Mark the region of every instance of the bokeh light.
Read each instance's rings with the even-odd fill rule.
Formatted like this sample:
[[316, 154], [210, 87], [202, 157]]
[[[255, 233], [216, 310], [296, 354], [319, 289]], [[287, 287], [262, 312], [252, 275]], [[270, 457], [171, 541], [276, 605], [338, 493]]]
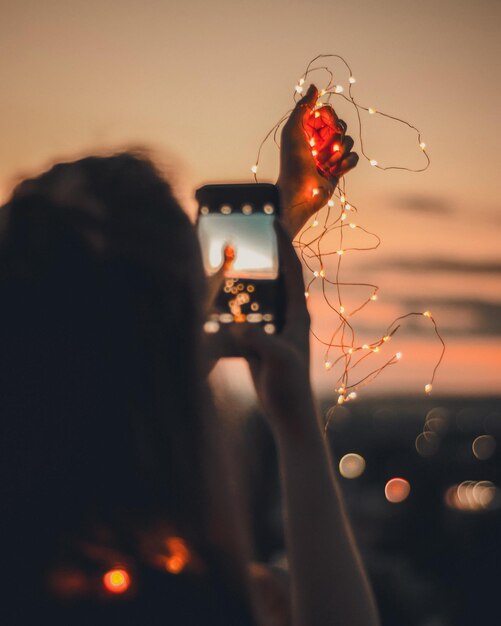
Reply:
[[434, 454], [439, 450], [440, 440], [437, 434], [431, 431], [424, 431], [418, 435], [415, 441], [415, 447], [418, 453], [422, 456], [430, 456]]
[[496, 449], [496, 440], [490, 435], [483, 435], [476, 437], [472, 444], [472, 451], [475, 457], [479, 460], [486, 460], [492, 457]]
[[339, 463], [339, 471], [341, 475], [345, 478], [349, 479], [353, 479], [357, 478], [362, 475], [365, 469], [366, 465], [365, 459], [360, 455], [356, 453], [348, 453], [342, 457]]
[[402, 478], [394, 478], [389, 480], [386, 484], [385, 489], [385, 495], [387, 500], [392, 503], [400, 503], [406, 500], [410, 493], [410, 483], [406, 480]]
[[177, 574], [183, 571], [191, 560], [191, 554], [187, 545], [183, 539], [179, 537], [170, 537], [165, 540], [165, 543], [168, 553], [164, 561], [165, 569], [172, 574]]
[[103, 577], [103, 583], [107, 591], [114, 594], [120, 594], [124, 593], [129, 589], [131, 582], [129, 573], [124, 568], [115, 568], [106, 572]]
[[469, 512], [480, 512], [490, 508], [494, 505], [498, 491], [497, 487], [490, 481], [473, 481], [467, 480], [459, 484], [455, 484], [448, 488], [445, 494], [445, 502], [449, 507], [460, 511]]

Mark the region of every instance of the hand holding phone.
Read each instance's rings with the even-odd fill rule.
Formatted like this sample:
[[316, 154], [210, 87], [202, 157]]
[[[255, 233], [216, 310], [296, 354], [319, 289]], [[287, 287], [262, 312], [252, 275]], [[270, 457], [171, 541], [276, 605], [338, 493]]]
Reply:
[[[276, 186], [268, 184], [244, 184], [240, 185], [206, 185], [196, 192], [199, 208], [198, 231], [205, 270], [209, 276], [216, 274], [223, 264], [227, 263], [222, 288], [213, 300], [204, 328], [207, 333], [224, 335], [223, 341], [230, 343], [228, 329], [234, 324], [250, 324], [262, 326], [266, 333], [273, 334], [280, 331], [283, 323], [283, 302], [276, 233], [273, 225], [279, 214], [279, 199]], [[237, 356], [236, 351], [229, 346], [224, 352], [225, 356]], [[230, 264], [227, 257], [232, 257]]]

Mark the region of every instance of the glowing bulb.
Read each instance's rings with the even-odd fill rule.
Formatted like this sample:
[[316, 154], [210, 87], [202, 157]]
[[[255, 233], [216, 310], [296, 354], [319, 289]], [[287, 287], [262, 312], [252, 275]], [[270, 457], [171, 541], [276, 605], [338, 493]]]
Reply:
[[361, 347], [366, 350], [370, 348], [369, 347], [368, 344], [365, 344]]
[[344, 403], [345, 399], [343, 395], [340, 395], [338, 398], [337, 403], [340, 405]]
[[350, 84], [355, 84], [356, 82], [356, 78], [352, 76], [350, 76], [349, 79], [348, 78]]
[[324, 89], [322, 89], [319, 94], [319, 97], [321, 97], [326, 94], [326, 90]]
[[419, 145], [419, 147], [423, 150], [425, 150], [426, 146], [426, 143], [422, 142]]
[[314, 197], [318, 195], [319, 195], [320, 191], [318, 188], [314, 188], [312, 191], [312, 196]]
[[313, 274], [315, 278], [319, 276], [319, 272], [315, 270], [313, 273]]
[[377, 294], [372, 294], [370, 298], [372, 301], [376, 301], [378, 298]]
[[314, 116], [315, 118], [319, 118], [320, 116], [320, 115], [319, 111], [315, 111]]
[[329, 361], [326, 361], [324, 364], [325, 369], [327, 370], [331, 369], [332, 365], [333, 364]]
[[334, 92], [340, 94], [338, 93], [342, 93], [344, 90], [343, 86], [341, 85], [335, 85]]
[[356, 399], [357, 395], [357, 393], [355, 392], [351, 392], [348, 397], [351, 399]]
[[366, 465], [365, 459], [361, 456], [355, 453], [349, 453], [342, 457], [339, 463], [339, 471], [341, 475], [345, 478], [350, 479], [356, 479], [364, 472]]
[[398, 360], [400, 360], [402, 357], [403, 356], [401, 352], [397, 352], [395, 355], [395, 358]]
[[377, 345], [373, 350], [374, 353], [378, 353], [380, 350], [380, 349]]
[[318, 151], [316, 150], [312, 150], [312, 156], [314, 156], [314, 157], [318, 155]]
[[304, 85], [305, 81], [305, 79], [303, 76], [298, 82], [298, 83], [300, 86]]
[[426, 384], [424, 390], [425, 388], [425, 391], [428, 395], [431, 392], [432, 388], [432, 384]]
[[315, 146], [315, 142], [316, 143], [314, 138], [311, 138], [309, 141], [310, 146], [313, 147]]
[[345, 208], [346, 211], [350, 211], [352, 207], [351, 206], [351, 205], [347, 203], [344, 208]]
[[300, 84], [296, 85], [295, 89], [298, 94], [299, 92], [299, 94], [303, 92], [304, 88], [300, 85], [298, 85]]
[[311, 225], [312, 228], [316, 227], [317, 225], [318, 227], [318, 222], [319, 224], [318, 220], [314, 220]]
[[343, 205], [346, 201], [346, 199], [345, 195], [341, 195], [340, 197], [340, 201]]
[[350, 355], [353, 354], [354, 351], [353, 348], [349, 348], [348, 352]]
[[344, 250], [340, 249], [342, 250], [337, 250], [337, 254], [340, 256], [342, 256], [344, 254]]
[[374, 159], [371, 159], [370, 161], [370, 165], [372, 166], [376, 166], [378, 165], [378, 161]]
[[308, 293], [310, 292], [306, 291], [304, 293], [305, 298], [308, 299], [310, 294]]
[[256, 174], [258, 170], [258, 165], [256, 164], [257, 165], [253, 165], [251, 168], [252, 173]]
[[386, 342], [390, 340], [390, 336], [387, 335], [383, 337], [383, 341]]
[[338, 144], [334, 144], [332, 148], [332, 152], [334, 153], [339, 151], [340, 149], [340, 145]]
[[350, 228], [354, 229], [358, 226], [354, 223], [351, 223], [349, 224]]
[[325, 276], [325, 272], [323, 268], [321, 271], [320, 269], [320, 275], [323, 279]]
[[368, 111], [368, 113], [372, 115], [376, 113], [376, 110], [372, 108], [369, 108]]
[[105, 587], [110, 593], [119, 594], [126, 592], [130, 585], [130, 577], [127, 570], [120, 568], [110, 570], [104, 574], [103, 579], [103, 583]]
[[341, 215], [341, 220], [344, 221], [346, 220], [347, 216], [347, 215], [344, 211]]
[[423, 312], [423, 316], [428, 317], [426, 318], [431, 318], [431, 313], [428, 309], [427, 311]]
[[330, 199], [327, 204], [328, 204], [329, 207], [333, 207], [335, 204], [334, 200]]
[[341, 305], [339, 308], [340, 313], [343, 314], [345, 311], [345, 307]]

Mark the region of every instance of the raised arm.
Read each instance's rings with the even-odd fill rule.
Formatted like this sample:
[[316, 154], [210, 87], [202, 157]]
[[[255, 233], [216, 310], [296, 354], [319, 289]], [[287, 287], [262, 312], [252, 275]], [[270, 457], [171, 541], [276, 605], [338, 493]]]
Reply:
[[345, 134], [346, 126], [345, 122], [339, 119], [331, 106], [325, 106], [315, 109], [318, 96], [317, 88], [312, 84], [304, 97], [296, 105], [282, 131], [280, 157], [280, 173], [277, 182], [282, 204], [282, 223], [292, 239], [314, 214], [325, 205], [335, 189], [340, 178], [358, 163], [358, 155], [351, 151], [354, 142], [351, 137]]
[[309, 317], [305, 302], [301, 266], [284, 229], [277, 227], [287, 295], [286, 326], [280, 335], [268, 336], [258, 327], [244, 325], [234, 328], [235, 335], [249, 363], [258, 397], [271, 425], [277, 445], [284, 505], [286, 540], [290, 570], [293, 626], [376, 626], [379, 622], [373, 596], [348, 522], [342, 497], [333, 468], [330, 452], [323, 435], [310, 384], [309, 359]]

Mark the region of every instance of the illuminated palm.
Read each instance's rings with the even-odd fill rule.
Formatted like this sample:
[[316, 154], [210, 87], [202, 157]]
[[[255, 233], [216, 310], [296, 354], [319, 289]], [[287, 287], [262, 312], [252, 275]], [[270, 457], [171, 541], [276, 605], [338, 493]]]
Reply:
[[358, 163], [358, 155], [350, 151], [353, 146], [352, 138], [345, 135], [346, 124], [337, 118], [335, 111], [328, 105], [315, 109], [318, 93], [316, 87], [312, 85], [303, 99], [297, 103], [282, 131], [280, 158], [280, 173], [277, 183], [280, 193], [283, 210], [282, 222], [292, 238], [316, 212], [324, 206], [334, 191], [339, 179]]

